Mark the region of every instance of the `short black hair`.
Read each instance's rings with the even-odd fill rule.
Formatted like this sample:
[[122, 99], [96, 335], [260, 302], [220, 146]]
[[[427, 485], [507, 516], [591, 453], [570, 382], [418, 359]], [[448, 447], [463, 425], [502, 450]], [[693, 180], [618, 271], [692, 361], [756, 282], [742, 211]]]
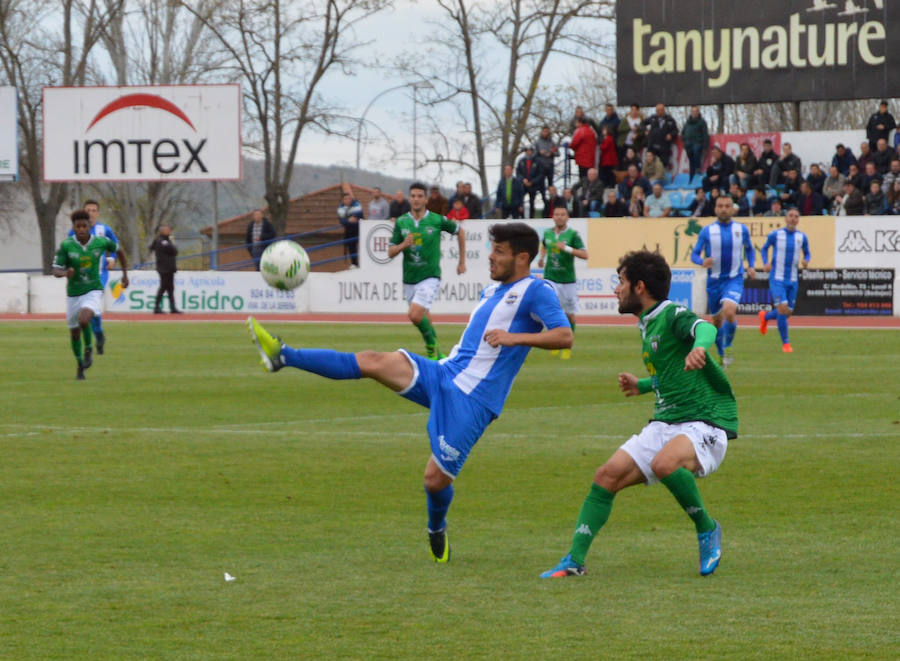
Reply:
[[497, 243], [508, 242], [514, 255], [523, 252], [528, 252], [531, 262], [539, 251], [539, 238], [537, 232], [528, 224], [521, 222], [493, 224], [489, 228], [489, 236], [491, 241]]
[[646, 250], [630, 252], [620, 258], [617, 273], [623, 273], [633, 288], [638, 281], [643, 281], [647, 291], [654, 300], [659, 301], [666, 299], [669, 292], [671, 281], [671, 270], [664, 257], [659, 253]]
[[421, 182], [417, 181], [412, 183], [409, 187], [409, 191], [412, 191], [414, 189], [418, 189], [423, 191], [424, 192], [422, 193], [427, 192], [427, 188], [425, 184]]
[[96, 200], [92, 199], [88, 199], [83, 203], [82, 208], [84, 208], [90, 204], [95, 205], [98, 209], [99, 211], [100, 205]]
[[82, 220], [90, 222], [90, 217], [88, 213], [82, 209], [79, 209], [72, 212], [70, 217], [73, 224], [78, 220]]

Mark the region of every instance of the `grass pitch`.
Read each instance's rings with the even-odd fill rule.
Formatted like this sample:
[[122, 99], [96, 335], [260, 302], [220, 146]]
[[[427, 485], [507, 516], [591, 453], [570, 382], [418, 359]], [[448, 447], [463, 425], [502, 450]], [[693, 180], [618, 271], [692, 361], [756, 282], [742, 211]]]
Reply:
[[[663, 487], [629, 489], [618, 496], [608, 525], [595, 541], [583, 579], [540, 581], [537, 576], [567, 551], [574, 521], [596, 467], [649, 418], [652, 396], [624, 399], [615, 386], [617, 371], [641, 372], [637, 330], [580, 327], [572, 361], [532, 351], [501, 417], [489, 427], [460, 476], [449, 520], [454, 559], [444, 567], [428, 560], [421, 478], [427, 456], [426, 411], [371, 382], [333, 382], [290, 369], [271, 376], [261, 370], [244, 328], [235, 323], [107, 323], [108, 350], [78, 383], [64, 323], [0, 324], [1, 465], [0, 472], [0, 659], [316, 659], [821, 658], [897, 658], [900, 603], [897, 466], [900, 462], [900, 331], [792, 330], [794, 355], [781, 355], [778, 339], [742, 326], [730, 375], [739, 401], [741, 432], [718, 473], [699, 483], [710, 512], [724, 524], [724, 556], [714, 577], [699, 578], [694, 526]], [[347, 350], [421, 348], [412, 326], [271, 325], [291, 343]], [[442, 345], [448, 349], [461, 329], [441, 325]]]

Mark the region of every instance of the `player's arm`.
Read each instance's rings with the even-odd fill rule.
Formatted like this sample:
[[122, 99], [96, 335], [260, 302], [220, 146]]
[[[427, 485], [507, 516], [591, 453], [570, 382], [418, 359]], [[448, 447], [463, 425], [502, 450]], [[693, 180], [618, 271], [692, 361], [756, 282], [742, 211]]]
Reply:
[[750, 278], [755, 278], [755, 250], [751, 242], [749, 230], [746, 226], [743, 226], [743, 243], [748, 265], [747, 272]]
[[771, 271], [771, 265], [768, 261], [768, 254], [771, 247], [774, 251], [774, 235], [770, 233], [768, 236], [766, 241], [763, 245], [760, 250], [761, 259], [763, 264], [763, 269], [766, 273]]
[[652, 389], [652, 380], [648, 377], [641, 379], [630, 373], [620, 373], [618, 376], [618, 383], [620, 388], [628, 397], [635, 396], [648, 392]]
[[544, 268], [545, 262], [547, 251], [546, 247], [542, 241], [540, 245], [540, 254], [538, 264], [538, 268]]
[[466, 263], [465, 232], [458, 224], [456, 232], [459, 252], [459, 256], [457, 270], [457, 274], [460, 275], [466, 272]]
[[65, 277], [70, 278], [74, 273], [74, 268], [66, 266], [67, 252], [61, 245], [55, 256], [52, 266], [52, 274], [58, 278]]
[[701, 232], [691, 254], [691, 261], [696, 264], [708, 268], [714, 265], [714, 259], [711, 257], [702, 257], [704, 252], [708, 246], [708, 232], [706, 232], [706, 227]]
[[804, 233], [802, 244], [802, 248], [804, 259], [801, 264], [802, 268], [807, 268], [809, 264], [811, 257], [810, 249], [809, 248], [808, 238]]
[[388, 248], [388, 255], [391, 260], [412, 244], [414, 240], [412, 232], [403, 237], [401, 228], [395, 224], [390, 244]]
[[129, 281], [127, 273], [127, 259], [124, 250], [116, 244], [110, 249], [115, 251], [116, 256], [119, 261], [122, 273], [122, 277], [120, 283], [123, 288], [127, 288], [129, 284]]

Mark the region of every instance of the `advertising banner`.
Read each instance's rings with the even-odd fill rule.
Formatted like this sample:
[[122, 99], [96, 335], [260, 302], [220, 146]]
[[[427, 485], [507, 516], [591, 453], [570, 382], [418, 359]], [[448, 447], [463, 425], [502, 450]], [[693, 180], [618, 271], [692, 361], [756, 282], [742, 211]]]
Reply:
[[633, 0], [616, 2], [617, 50], [617, 91], [619, 105], [634, 103], [649, 107], [661, 102], [674, 106], [694, 104], [751, 103], [883, 97], [886, 90], [900, 89], [900, 41], [888, 38], [890, 25], [900, 25], [900, 3], [888, 0], [756, 0]]
[[893, 315], [894, 284], [895, 274], [894, 269], [807, 269], [801, 271], [798, 292], [797, 313], [808, 315], [867, 315], [888, 316]]
[[834, 266], [868, 268], [875, 267], [900, 268], [900, 216], [868, 216], [860, 217], [840, 216], [836, 218]]
[[[305, 285], [295, 290], [285, 292], [269, 287], [257, 272], [179, 271], [174, 276], [176, 307], [186, 313], [300, 313], [308, 311], [309, 287]], [[144, 313], [153, 312], [159, 283], [158, 273], [151, 271], [133, 271], [129, 273], [130, 286], [126, 289], [121, 289], [121, 271], [112, 271], [104, 294], [105, 310], [112, 312], [127, 312]], [[169, 302], [166, 295], [162, 301], [163, 310], [168, 311]]]
[[240, 180], [241, 174], [240, 85], [220, 85], [149, 86], [143, 87], [45, 87], [43, 97], [44, 181], [167, 181]]
[[9, 86], [0, 86], [0, 181], [18, 180], [17, 116], [17, 92], [15, 87]]
[[[620, 256], [629, 250], [646, 249], [660, 252], [667, 260], [672, 268], [695, 268], [690, 256], [702, 227], [716, 220], [712, 218], [658, 218], [652, 219], [611, 218], [607, 219], [590, 219], [590, 231], [588, 235], [589, 268], [616, 267]], [[825, 268], [834, 266], [834, 217], [824, 216], [801, 217], [799, 228], [808, 235], [813, 265]], [[783, 219], [772, 217], [734, 218], [748, 227], [758, 260], [760, 249], [770, 232], [784, 225]]]

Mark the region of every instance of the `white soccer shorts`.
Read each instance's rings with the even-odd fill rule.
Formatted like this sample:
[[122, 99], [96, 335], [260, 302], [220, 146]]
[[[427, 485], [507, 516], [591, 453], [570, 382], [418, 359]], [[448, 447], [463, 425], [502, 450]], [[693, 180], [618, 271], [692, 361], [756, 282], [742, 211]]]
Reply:
[[565, 313], [570, 316], [574, 316], [579, 311], [579, 302], [577, 288], [577, 283], [559, 283], [549, 280], [547, 280], [553, 287], [556, 291], [562, 307]]
[[67, 297], [67, 323], [69, 328], [75, 328], [79, 326], [78, 318], [81, 309], [86, 308], [91, 309], [96, 316], [102, 314], [102, 302], [103, 290], [93, 290], [79, 296], [71, 296]]
[[659, 421], [652, 421], [638, 434], [633, 436], [620, 447], [633, 459], [644, 476], [648, 485], [660, 481], [651, 469], [651, 463], [654, 458], [670, 440], [679, 435], [686, 435], [692, 443], [701, 468], [693, 473], [698, 477], [705, 477], [716, 471], [726, 454], [728, 439], [725, 431], [703, 422], [696, 421], [671, 424]]
[[441, 282], [439, 278], [431, 277], [414, 284], [403, 284], [403, 295], [408, 304], [415, 303], [429, 311], [439, 291]]

